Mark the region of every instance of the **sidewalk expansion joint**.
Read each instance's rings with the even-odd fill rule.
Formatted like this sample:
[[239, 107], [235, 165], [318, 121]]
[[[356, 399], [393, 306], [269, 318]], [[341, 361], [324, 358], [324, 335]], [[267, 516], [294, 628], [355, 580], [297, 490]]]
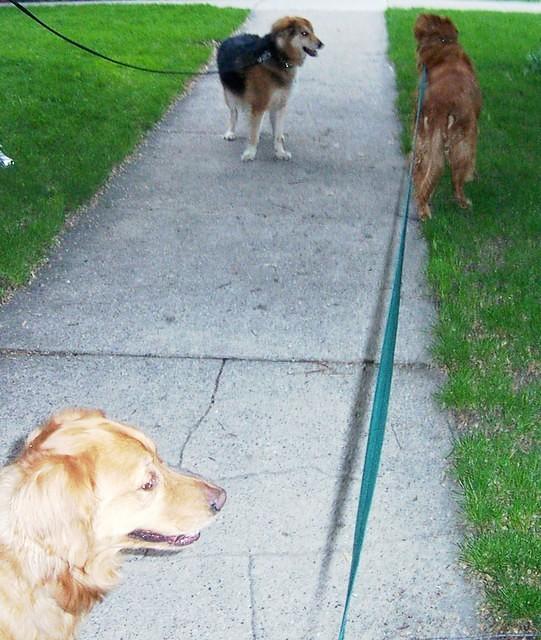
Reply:
[[209, 414], [215, 403], [216, 398], [222, 374], [226, 363], [226, 359], [222, 359], [220, 368], [216, 377], [214, 387], [209, 402], [205, 411], [189, 431], [183, 444], [180, 452], [179, 465], [182, 466], [183, 458], [185, 450], [191, 439]]
[[[239, 560], [248, 559], [248, 573], [252, 575], [255, 585], [255, 577], [253, 570], [257, 559], [300, 559], [324, 556], [327, 550], [325, 545], [309, 545], [301, 548], [297, 547], [278, 551], [269, 550], [246, 542], [241, 544], [242, 548], [235, 552], [223, 550], [204, 552], [194, 550], [189, 557], [184, 556], [183, 562], [195, 561], [202, 558], [206, 560], [219, 560], [228, 559]], [[443, 523], [441, 529], [424, 533], [416, 533], [406, 536], [390, 536], [378, 538], [378, 544], [382, 546], [395, 546], [399, 544], [411, 544], [415, 542], [423, 542], [439, 540], [456, 541], [459, 532], [457, 528], [450, 529], [449, 524]], [[351, 544], [349, 540], [348, 526], [344, 528], [343, 541], [336, 546], [333, 552], [333, 557], [351, 553]], [[324, 533], [320, 533], [320, 537], [324, 538]], [[300, 537], [300, 533], [294, 535]]]
[[[361, 366], [365, 367], [378, 366], [379, 362], [372, 358], [337, 359], [327, 358], [292, 357], [270, 357], [197, 354], [168, 354], [103, 351], [69, 350], [47, 350], [0, 347], [0, 357], [32, 357], [103, 358], [148, 359], [179, 361], [183, 360], [190, 361], [208, 361], [248, 363], [306, 365], [322, 367], [308, 373], [325, 373], [332, 374], [331, 367], [336, 366]], [[433, 363], [422, 361], [395, 361], [395, 369], [428, 370], [436, 368]]]
[[[268, 470], [257, 472], [248, 472], [231, 476], [222, 476], [217, 479], [221, 482], [224, 482], [254, 479], [268, 477], [277, 477], [290, 475], [305, 472], [315, 472], [323, 476], [334, 480], [343, 476], [339, 474], [333, 474], [325, 471], [319, 467], [313, 465], [273, 471]], [[352, 480], [356, 479], [356, 475], [355, 474], [348, 476]]]
[[252, 640], [257, 640], [256, 623], [256, 603], [255, 588], [254, 565], [254, 556], [250, 553], [248, 560], [248, 572], [250, 595], [251, 624]]

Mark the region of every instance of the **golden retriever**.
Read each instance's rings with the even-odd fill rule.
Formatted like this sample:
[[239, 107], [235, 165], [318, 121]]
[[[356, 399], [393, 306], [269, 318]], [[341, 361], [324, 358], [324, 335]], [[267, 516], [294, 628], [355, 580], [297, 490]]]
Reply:
[[288, 101], [297, 67], [302, 66], [307, 55], [315, 57], [324, 45], [315, 34], [312, 24], [306, 18], [286, 16], [278, 20], [272, 25], [271, 32], [263, 37], [251, 34], [242, 34], [224, 40], [217, 53], [218, 70], [224, 91], [225, 101], [230, 111], [229, 127], [223, 138], [227, 140], [234, 140], [236, 136], [236, 128], [239, 107], [249, 109], [250, 128], [248, 144], [242, 156], [243, 161], [255, 160], [260, 133], [261, 122], [265, 112], [269, 111], [273, 133], [275, 158], [288, 161], [292, 156], [284, 147], [284, 120]]
[[472, 63], [458, 42], [458, 30], [450, 19], [430, 14], [420, 14], [413, 30], [417, 43], [417, 64], [420, 72], [425, 65], [427, 72], [427, 85], [420, 117], [414, 168], [414, 184], [419, 218], [424, 219], [431, 217], [430, 200], [443, 171], [446, 158], [450, 165], [455, 199], [462, 208], [471, 207], [471, 201], [464, 195], [464, 183], [474, 178], [479, 116], [482, 103], [481, 94]]
[[95, 410], [71, 409], [59, 413], [30, 435], [20, 456], [12, 463], [0, 470], [0, 639], [5, 640], [72, 640], [81, 619], [117, 582], [122, 548], [176, 549], [195, 542], [201, 529], [210, 523], [225, 503], [226, 495], [222, 489], [197, 477], [178, 473], [167, 467], [158, 457], [155, 446], [146, 436], [132, 427], [108, 420], [102, 412]]

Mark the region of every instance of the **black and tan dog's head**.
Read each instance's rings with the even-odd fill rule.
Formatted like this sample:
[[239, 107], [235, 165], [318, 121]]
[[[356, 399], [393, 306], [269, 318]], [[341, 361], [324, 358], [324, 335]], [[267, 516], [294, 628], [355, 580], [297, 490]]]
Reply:
[[313, 27], [310, 21], [305, 18], [296, 16], [285, 16], [276, 21], [272, 26], [271, 33], [278, 49], [291, 61], [295, 64], [302, 65], [307, 54], [313, 58], [318, 55], [318, 51], [324, 46], [322, 41], [315, 35]]

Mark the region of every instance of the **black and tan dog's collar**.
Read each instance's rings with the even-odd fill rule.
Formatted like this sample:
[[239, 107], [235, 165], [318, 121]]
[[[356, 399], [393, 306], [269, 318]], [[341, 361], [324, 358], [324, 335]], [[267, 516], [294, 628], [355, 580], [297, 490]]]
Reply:
[[268, 48], [257, 57], [256, 62], [258, 64], [262, 64], [266, 62], [273, 61], [279, 66], [284, 69], [290, 69], [293, 65], [286, 59], [280, 56], [274, 55]]

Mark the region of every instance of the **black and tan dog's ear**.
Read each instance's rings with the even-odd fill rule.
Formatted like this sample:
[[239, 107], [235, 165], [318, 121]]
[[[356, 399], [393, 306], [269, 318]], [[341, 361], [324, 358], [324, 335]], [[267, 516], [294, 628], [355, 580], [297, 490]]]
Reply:
[[276, 36], [282, 33], [290, 33], [292, 36], [295, 32], [296, 26], [295, 19], [290, 16], [284, 16], [274, 22], [271, 28], [271, 33]]

